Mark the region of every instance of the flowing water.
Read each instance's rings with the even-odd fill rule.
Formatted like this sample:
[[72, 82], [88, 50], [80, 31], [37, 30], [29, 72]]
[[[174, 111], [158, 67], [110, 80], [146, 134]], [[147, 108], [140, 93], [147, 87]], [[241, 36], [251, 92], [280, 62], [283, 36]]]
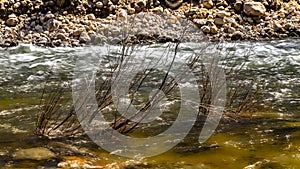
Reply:
[[[83, 51], [90, 50], [95, 47], [73, 48], [41, 48], [29, 45], [23, 45], [8, 49], [1, 49], [0, 60], [0, 168], [55, 168], [59, 167], [100, 168], [179, 168], [242, 168], [246, 167], [267, 168], [299, 168], [300, 164], [300, 40], [286, 40], [284, 41], [258, 42], [243, 42], [236, 44], [224, 44], [221, 51], [234, 51], [231, 59], [236, 63], [245, 63], [246, 71], [242, 71], [240, 75], [264, 80], [265, 88], [265, 98], [258, 103], [265, 108], [237, 123], [233, 122], [224, 122], [220, 124], [216, 131], [205, 143], [201, 144], [192, 139], [181, 143], [172, 149], [158, 156], [141, 159], [129, 159], [111, 154], [103, 150], [86, 137], [50, 140], [34, 136], [35, 123], [39, 108], [44, 82], [54, 80], [64, 81], [72, 78], [74, 65], [79, 54]], [[21, 158], [15, 153], [25, 148], [45, 147], [54, 152], [55, 156], [42, 160]], [[200, 131], [193, 130], [190, 135], [196, 134]], [[226, 59], [226, 52], [221, 53]]]

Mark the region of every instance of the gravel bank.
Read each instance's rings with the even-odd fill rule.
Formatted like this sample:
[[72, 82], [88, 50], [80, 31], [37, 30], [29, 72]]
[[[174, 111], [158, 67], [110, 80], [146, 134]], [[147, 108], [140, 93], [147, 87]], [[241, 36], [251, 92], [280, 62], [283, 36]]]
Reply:
[[[106, 34], [102, 31], [118, 22], [122, 23], [126, 21], [127, 16], [139, 13], [151, 13], [163, 14], [183, 20], [187, 20], [196, 25], [198, 31], [205, 34], [210, 39], [215, 41], [224, 40], [262, 40], [281, 39], [291, 37], [300, 37], [300, 0], [263, 0], [258, 2], [239, 0], [209, 0], [195, 1], [191, 3], [179, 0], [175, 1], [163, 0], [155, 0], [153, 1], [141, 0], [37, 0], [0, 0], [0, 21], [1, 25], [0, 36], [0, 46], [5, 47], [17, 46], [20, 43], [32, 43], [41, 46], [82, 46], [92, 41], [95, 42], [104, 42], [113, 34]], [[165, 28], [165, 32], [175, 32], [179, 30], [180, 24], [169, 23], [170, 27]], [[163, 26], [156, 27], [154, 25], [151, 31], [148, 26], [148, 30], [135, 30], [144, 36]], [[160, 37], [159, 42], [163, 42], [162, 37], [167, 41], [175, 41], [164, 35]], [[160, 24], [158, 19], [153, 20], [149, 19], [150, 25]]]

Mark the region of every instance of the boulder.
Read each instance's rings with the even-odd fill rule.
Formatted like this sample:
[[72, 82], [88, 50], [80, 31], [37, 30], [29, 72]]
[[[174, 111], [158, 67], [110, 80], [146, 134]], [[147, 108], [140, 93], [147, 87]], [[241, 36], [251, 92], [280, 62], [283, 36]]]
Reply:
[[260, 2], [245, 2], [243, 8], [244, 13], [249, 16], [255, 16], [255, 17], [264, 15], [266, 11], [266, 9], [264, 5]]

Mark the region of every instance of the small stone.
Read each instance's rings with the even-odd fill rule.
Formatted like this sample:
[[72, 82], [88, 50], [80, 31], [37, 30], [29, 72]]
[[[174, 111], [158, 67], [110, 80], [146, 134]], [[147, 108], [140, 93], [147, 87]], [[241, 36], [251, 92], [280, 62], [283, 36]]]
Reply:
[[156, 8], [152, 9], [152, 12], [161, 13], [163, 13], [163, 8], [161, 6], [157, 6], [159, 7], [154, 7]]
[[207, 20], [205, 19], [194, 19], [193, 22], [198, 25], [201, 26], [206, 24], [207, 22]]
[[54, 31], [58, 29], [60, 25], [60, 22], [54, 19], [51, 19], [47, 21], [46, 26], [49, 32], [50, 30], [50, 32], [53, 31]]
[[13, 155], [14, 159], [22, 159], [39, 160], [43, 160], [50, 159], [55, 157], [55, 154], [49, 150], [45, 148], [41, 147], [36, 148], [23, 149], [16, 151]]
[[201, 29], [202, 32], [206, 33], [210, 33], [210, 27], [208, 26], [202, 26]]
[[224, 18], [226, 16], [230, 16], [230, 13], [225, 12], [227, 11], [222, 10], [222, 11], [217, 12], [217, 16], [220, 18]]
[[76, 29], [73, 33], [73, 35], [78, 36], [83, 32], [86, 30], [83, 28], [78, 28], [80, 29]]
[[100, 9], [103, 8], [103, 3], [99, 1], [99, 2], [96, 3], [96, 7]]
[[10, 18], [6, 21], [6, 25], [11, 27], [15, 27], [18, 23], [20, 21], [16, 18]]
[[277, 15], [281, 18], [285, 18], [285, 13], [283, 12], [281, 12]]
[[244, 5], [244, 10], [243, 10], [245, 14], [249, 15], [250, 16], [260, 16], [264, 15], [264, 14], [266, 11], [266, 9], [264, 5], [260, 2], [245, 2]]
[[240, 1], [236, 1], [236, 3], [234, 5], [235, 10], [239, 11], [238, 12], [242, 11], [243, 3]]
[[127, 9], [128, 14], [134, 14], [135, 13], [135, 9], [130, 7], [130, 8]]
[[225, 22], [223, 18], [215, 18], [214, 23], [217, 25], [221, 25], [225, 24]]
[[212, 0], [204, 0], [203, 3], [204, 7], [209, 9], [213, 7], [213, 3]]
[[67, 37], [62, 33], [58, 33], [56, 36], [57, 38], [63, 41], [66, 41], [67, 39]]
[[213, 34], [217, 34], [218, 32], [218, 28], [214, 25], [210, 27], [210, 32]]
[[126, 10], [121, 8], [121, 9], [118, 10], [117, 15], [117, 19], [119, 20], [126, 21], [127, 19], [127, 11]]
[[238, 31], [237, 31], [233, 33], [231, 37], [231, 40], [239, 40], [243, 38], [244, 34], [242, 32]]
[[80, 35], [79, 39], [80, 43], [85, 43], [89, 41], [90, 41], [90, 37], [87, 32], [82, 32]]
[[57, 0], [56, 3], [57, 6], [61, 7], [65, 4], [65, 0]]
[[91, 20], [95, 20], [96, 18], [94, 14], [89, 14], [85, 16], [88, 18], [86, 19]]
[[138, 2], [136, 4], [142, 8], [144, 8], [145, 7], [147, 3], [146, 0], [138, 0]]
[[233, 27], [229, 27], [228, 29], [228, 33], [233, 33], [237, 30]]

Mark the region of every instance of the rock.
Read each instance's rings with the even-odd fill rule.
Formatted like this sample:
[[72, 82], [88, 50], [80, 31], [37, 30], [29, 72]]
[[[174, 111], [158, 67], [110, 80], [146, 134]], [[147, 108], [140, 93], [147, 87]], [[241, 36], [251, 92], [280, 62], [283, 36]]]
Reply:
[[[147, 3], [146, 0], [138, 0], [136, 4], [142, 8], [146, 8], [145, 7]], [[167, 2], [169, 0], [165, 0], [167, 4]]]
[[157, 6], [159, 7], [154, 7], [156, 8], [152, 9], [152, 12], [161, 13], [163, 13], [163, 8], [161, 6]]
[[96, 3], [96, 7], [100, 9], [103, 8], [103, 3], [99, 1]]
[[199, 26], [202, 26], [206, 24], [207, 22], [207, 20], [205, 19], [194, 19], [193, 22]]
[[127, 9], [128, 14], [134, 14], [135, 13], [135, 9], [130, 7]]
[[215, 18], [214, 23], [217, 25], [221, 25], [225, 24], [225, 22], [223, 18]]
[[209, 9], [213, 7], [214, 4], [213, 4], [212, 0], [204, 0], [203, 3], [203, 5], [204, 7]]
[[243, 8], [244, 13], [249, 16], [261, 16], [265, 14], [266, 10], [265, 6], [260, 2], [245, 2]]
[[80, 35], [79, 39], [80, 43], [85, 43], [89, 41], [90, 41], [90, 37], [87, 32], [82, 32]]
[[103, 160], [99, 159], [90, 159], [85, 157], [69, 156], [65, 156], [64, 158], [63, 156], [63, 161], [59, 163], [58, 162], [58, 167], [63, 168], [103, 168], [106, 164], [107, 163]]
[[210, 32], [213, 34], [217, 34], [218, 32], [218, 28], [214, 25], [210, 27]]
[[85, 31], [85, 28], [80, 28], [76, 29], [73, 33], [74, 36], [78, 36], [83, 32]]
[[237, 30], [233, 27], [230, 27], [227, 29], [228, 33], [233, 33]]
[[119, 20], [126, 21], [127, 19], [127, 11], [124, 9], [119, 9], [117, 13], [117, 19]]
[[54, 19], [51, 19], [47, 21], [46, 24], [47, 29], [49, 32], [54, 31], [58, 29], [61, 23], [59, 23], [61, 22]]
[[242, 10], [243, 4], [241, 1], [236, 1], [236, 3], [234, 5], [234, 9], [239, 12], [243, 11]]
[[229, 17], [230, 15], [231, 14], [223, 10], [218, 12], [217, 11], [217, 16], [220, 18], [224, 18], [225, 16]]
[[63, 41], [66, 41], [67, 39], [68, 38], [64, 35], [66, 34], [60, 33], [58, 33], [56, 36], [57, 38]]
[[238, 31], [237, 31], [233, 33], [231, 37], [231, 40], [241, 40], [243, 38], [244, 34], [242, 32]]
[[201, 29], [202, 32], [206, 33], [210, 33], [210, 27], [208, 26], [202, 26]]
[[86, 19], [91, 20], [95, 20], [96, 18], [94, 14], [89, 14], [85, 16], [88, 18]]
[[43, 160], [50, 159], [55, 157], [55, 154], [46, 148], [40, 147], [36, 148], [23, 149], [16, 151], [13, 155], [14, 159], [22, 159], [39, 160]]
[[15, 27], [18, 23], [20, 21], [16, 18], [10, 18], [6, 21], [6, 25], [11, 27]]
[[61, 7], [65, 4], [65, 0], [57, 0], [56, 3], [57, 6]]
[[175, 9], [179, 7], [179, 5], [180, 7], [183, 2], [183, 0], [175, 0], [177, 1], [169, 0], [165, 0], [166, 6], [170, 8]]

